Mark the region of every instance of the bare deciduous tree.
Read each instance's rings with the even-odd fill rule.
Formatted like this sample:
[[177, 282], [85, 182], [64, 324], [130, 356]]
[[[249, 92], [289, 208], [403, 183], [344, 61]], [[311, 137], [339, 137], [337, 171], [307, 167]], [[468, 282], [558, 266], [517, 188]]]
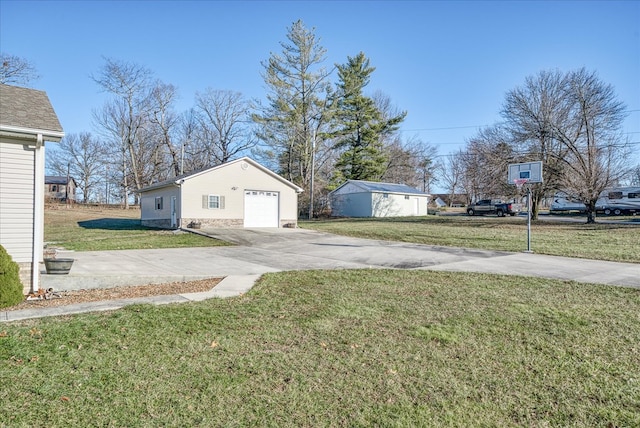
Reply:
[[558, 139], [568, 150], [563, 158], [564, 172], [559, 182], [562, 189], [585, 204], [587, 208], [587, 223], [595, 223], [596, 211], [596, 202], [603, 190], [615, 184], [628, 173], [630, 168], [628, 162], [631, 147], [623, 139], [621, 129], [626, 113], [625, 105], [617, 99], [613, 87], [601, 81], [594, 72], [589, 72], [584, 68], [567, 74], [564, 89], [565, 110], [569, 113], [564, 121], [554, 123], [552, 130], [553, 137]]
[[125, 209], [129, 206], [130, 183], [132, 179], [135, 191], [143, 187], [144, 181], [143, 173], [138, 161], [140, 157], [138, 151], [143, 148], [145, 144], [140, 144], [139, 133], [149, 114], [149, 97], [151, 85], [151, 71], [137, 64], [107, 58], [105, 63], [97, 75], [93, 75], [92, 79], [104, 90], [112, 94], [113, 99], [107, 102], [101, 111], [94, 112], [94, 118], [110, 142], [120, 146], [123, 197]]
[[46, 158], [47, 165], [47, 169], [58, 175], [64, 176], [68, 173], [75, 179], [82, 193], [84, 203], [97, 200], [97, 186], [101, 184], [102, 180], [102, 172], [104, 169], [105, 149], [104, 144], [89, 133], [84, 132], [79, 134], [69, 134], [64, 137], [56, 148], [50, 152]]
[[196, 94], [196, 108], [198, 124], [198, 132], [199, 146], [210, 165], [216, 165], [224, 163], [249, 150], [256, 145], [249, 124], [251, 119], [250, 104], [241, 93], [232, 91], [207, 88], [204, 92]]
[[[174, 144], [174, 136], [178, 131], [178, 127], [180, 123], [180, 117], [173, 111], [173, 106], [177, 98], [177, 88], [170, 84], [165, 84], [157, 81], [150, 93], [151, 114], [149, 120], [155, 132], [157, 143], [163, 150], [159, 147], [155, 150], [162, 160], [167, 162], [166, 168], [159, 168], [158, 174], [162, 174], [157, 177], [160, 180], [173, 176], [177, 176], [181, 174], [181, 162], [180, 147]], [[161, 169], [166, 169], [163, 175]], [[161, 155], [166, 153], [166, 157]]]
[[[403, 139], [397, 130], [391, 130], [393, 132], [380, 134], [383, 150], [386, 160], [386, 167], [381, 179], [390, 182], [406, 184], [429, 192], [430, 186], [436, 179], [434, 158], [437, 154], [437, 148], [427, 144], [416, 138]], [[387, 121], [407, 114], [393, 104], [389, 96], [380, 91], [376, 91], [371, 97], [383, 120]]]
[[503, 127], [497, 126], [492, 126], [481, 129], [476, 136], [469, 140], [463, 157], [464, 169], [463, 187], [472, 200], [475, 200], [499, 196], [509, 198], [515, 195], [516, 191], [515, 187], [507, 183], [507, 175], [508, 165], [513, 162], [514, 158], [513, 148], [510, 144], [510, 137]]
[[433, 146], [428, 145], [417, 139], [409, 139], [404, 141], [397, 135], [393, 140], [386, 143], [384, 149], [387, 160], [386, 170], [382, 177], [383, 181], [395, 183], [402, 183], [420, 189], [425, 192], [430, 192], [430, 186], [436, 181], [436, 175], [435, 170], [436, 164], [434, 160], [437, 153], [437, 148]]
[[0, 53], [0, 83], [5, 84], [10, 84], [22, 86], [28, 86], [33, 80], [37, 80], [39, 77], [38, 73], [34, 65], [26, 59], [13, 55], [8, 54], [3, 52], [4, 53]]
[[444, 187], [449, 192], [450, 198], [450, 204], [452, 204], [456, 194], [461, 188], [464, 175], [464, 159], [466, 155], [462, 150], [458, 152], [449, 154], [444, 158], [439, 161], [438, 169], [440, 173], [440, 181]]
[[565, 98], [565, 76], [558, 71], [543, 71], [534, 76], [527, 77], [524, 85], [508, 92], [501, 113], [506, 122], [505, 126], [511, 134], [511, 139], [518, 156], [511, 161], [515, 162], [542, 161], [544, 166], [544, 183], [531, 185], [532, 205], [532, 219], [537, 219], [541, 202], [544, 197], [554, 193], [558, 188], [564, 173], [564, 160], [568, 148], [553, 136], [553, 127], [566, 122], [570, 113]]
[[[589, 72], [584, 68], [569, 73], [551, 72], [542, 72], [526, 79], [525, 85], [508, 93], [501, 113], [505, 120], [505, 129], [508, 135], [503, 144], [512, 148], [513, 154], [505, 156], [514, 162], [543, 161], [544, 184], [532, 186], [534, 219], [542, 197], [561, 189], [572, 198], [583, 202], [587, 207], [587, 223], [595, 222], [595, 203], [604, 189], [617, 184], [628, 172], [629, 143], [622, 140], [621, 126], [626, 114], [624, 105], [617, 100], [612, 86], [603, 83], [594, 72]], [[489, 145], [501, 145], [501, 137], [481, 134], [475, 141], [482, 140]], [[491, 165], [491, 161], [484, 159], [484, 165]]]

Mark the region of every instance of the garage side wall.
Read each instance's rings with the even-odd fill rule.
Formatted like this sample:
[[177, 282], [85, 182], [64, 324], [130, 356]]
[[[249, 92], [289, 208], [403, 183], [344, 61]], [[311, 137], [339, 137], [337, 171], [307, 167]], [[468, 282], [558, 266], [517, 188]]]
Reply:
[[172, 213], [171, 198], [176, 197], [176, 208], [177, 227], [179, 227], [180, 211], [180, 190], [178, 186], [171, 186], [145, 192], [141, 194], [140, 205], [141, 203], [141, 225], [149, 227], [172, 228], [172, 223], [171, 221]]
[[422, 196], [409, 194], [395, 194], [373, 193], [374, 217], [393, 217], [408, 216], [427, 215], [427, 205], [428, 201], [426, 196]]
[[357, 193], [336, 193], [332, 194], [331, 200], [332, 216], [339, 217], [372, 217], [372, 194], [368, 192], [359, 192]]

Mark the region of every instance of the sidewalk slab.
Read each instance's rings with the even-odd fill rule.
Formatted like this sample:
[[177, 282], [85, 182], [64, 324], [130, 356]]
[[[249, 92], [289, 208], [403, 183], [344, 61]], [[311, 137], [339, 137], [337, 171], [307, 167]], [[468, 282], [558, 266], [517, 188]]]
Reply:
[[189, 302], [196, 302], [216, 298], [225, 298], [239, 296], [249, 291], [261, 275], [233, 275], [225, 278], [209, 291], [193, 293], [186, 293], [174, 295], [165, 295], [94, 302], [90, 302], [46, 308], [37, 308], [14, 311], [0, 311], [0, 322], [7, 322], [46, 317], [115, 310], [134, 304], [149, 304], [158, 305]]

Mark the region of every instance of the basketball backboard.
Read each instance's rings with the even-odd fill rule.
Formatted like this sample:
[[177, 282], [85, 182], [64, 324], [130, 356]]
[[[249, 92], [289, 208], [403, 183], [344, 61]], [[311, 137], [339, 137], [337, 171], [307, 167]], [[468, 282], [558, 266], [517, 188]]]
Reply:
[[542, 165], [542, 161], [534, 161], [536, 162], [531, 162], [512, 164], [509, 165], [508, 174], [508, 184], [514, 184], [514, 180], [521, 179], [526, 179], [528, 183], [543, 183]]

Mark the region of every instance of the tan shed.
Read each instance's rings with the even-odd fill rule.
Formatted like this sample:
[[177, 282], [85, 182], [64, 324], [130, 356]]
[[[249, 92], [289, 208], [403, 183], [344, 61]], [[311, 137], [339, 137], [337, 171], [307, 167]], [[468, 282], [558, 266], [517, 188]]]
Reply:
[[141, 216], [141, 225], [164, 228], [185, 228], [195, 226], [250, 228], [265, 227], [297, 227], [298, 195], [304, 190], [248, 157], [244, 157], [224, 164], [146, 187], [140, 190]]

